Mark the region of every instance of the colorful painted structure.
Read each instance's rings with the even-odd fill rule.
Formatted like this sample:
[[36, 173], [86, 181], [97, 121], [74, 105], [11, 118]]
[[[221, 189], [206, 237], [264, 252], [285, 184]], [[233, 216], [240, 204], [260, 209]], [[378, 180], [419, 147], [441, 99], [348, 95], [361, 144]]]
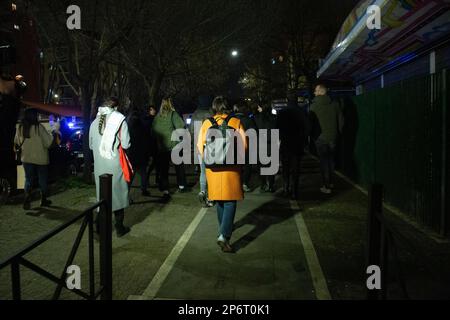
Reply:
[[[344, 23], [329, 54], [318, 72], [318, 77], [336, 80], [353, 80], [357, 85], [366, 82], [401, 65], [411, 61], [443, 45], [450, 40], [450, 0], [363, 0], [355, 8]], [[367, 9], [370, 5], [378, 5], [381, 10], [381, 30], [370, 30], [366, 24], [368, 16]], [[450, 66], [450, 52], [446, 51], [441, 60], [435, 62]]]

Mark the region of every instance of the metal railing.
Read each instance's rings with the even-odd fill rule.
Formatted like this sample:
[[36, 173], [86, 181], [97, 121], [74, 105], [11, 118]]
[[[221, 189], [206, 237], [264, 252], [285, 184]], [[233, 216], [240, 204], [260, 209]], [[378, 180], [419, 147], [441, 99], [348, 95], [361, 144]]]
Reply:
[[[100, 178], [100, 201], [69, 221], [51, 231], [10, 257], [0, 262], [0, 270], [11, 266], [12, 296], [13, 300], [21, 300], [22, 296], [22, 292], [20, 266], [26, 267], [47, 279], [57, 284], [57, 286], [53, 294], [53, 300], [58, 300], [61, 294], [62, 289], [66, 287], [67, 268], [72, 265], [82, 239], [87, 227], [88, 230], [89, 272], [89, 294], [77, 289], [69, 290], [87, 300], [95, 300], [99, 297], [103, 300], [112, 300], [112, 203], [112, 175], [102, 175]], [[82, 223], [63, 270], [59, 277], [47, 271], [23, 257], [24, 256], [76, 223], [82, 219]], [[100, 287], [96, 292], [94, 270], [95, 266], [94, 253], [94, 210], [100, 209], [98, 216], [100, 265]]]

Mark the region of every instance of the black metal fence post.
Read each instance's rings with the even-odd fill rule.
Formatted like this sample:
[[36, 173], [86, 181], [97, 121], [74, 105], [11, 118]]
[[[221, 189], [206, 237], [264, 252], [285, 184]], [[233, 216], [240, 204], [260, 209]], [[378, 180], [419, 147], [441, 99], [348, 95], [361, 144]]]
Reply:
[[100, 227], [100, 271], [101, 285], [104, 287], [101, 295], [101, 300], [112, 300], [112, 175], [102, 175], [100, 178], [100, 200], [104, 200], [105, 204], [100, 207], [99, 218], [98, 216]]
[[89, 214], [89, 219], [88, 240], [89, 262], [89, 276], [90, 292], [90, 296], [91, 300], [95, 300], [95, 266], [94, 245], [94, 211], [92, 210]]
[[441, 90], [442, 98], [442, 161], [441, 184], [441, 214], [440, 229], [440, 233], [443, 237], [447, 235], [447, 222], [448, 208], [447, 185], [448, 181], [447, 177], [448, 155], [448, 141], [447, 134], [448, 126], [447, 128], [448, 112], [447, 107], [448, 101], [448, 97], [449, 93], [447, 92], [448, 88], [447, 79], [447, 71], [445, 68], [442, 72], [442, 92]]
[[[379, 184], [372, 184], [369, 189], [369, 197], [368, 220], [367, 259], [366, 259], [367, 267], [375, 265], [381, 268], [382, 240], [382, 224], [379, 217], [382, 213], [383, 186]], [[368, 290], [367, 298], [370, 300], [379, 300], [379, 290]], [[381, 270], [382, 284], [384, 280], [384, 270]]]
[[381, 297], [379, 296], [382, 300], [386, 300], [387, 298], [388, 285], [388, 281], [387, 277], [389, 270], [388, 271], [389, 265], [389, 253], [388, 232], [387, 228], [383, 223], [381, 226], [380, 249], [380, 259], [381, 281], [381, 288], [380, 293]]

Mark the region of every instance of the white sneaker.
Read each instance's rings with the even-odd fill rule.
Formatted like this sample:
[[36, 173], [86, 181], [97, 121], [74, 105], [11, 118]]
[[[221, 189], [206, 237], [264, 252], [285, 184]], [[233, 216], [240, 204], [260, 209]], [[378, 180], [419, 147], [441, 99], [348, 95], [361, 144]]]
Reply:
[[319, 190], [324, 194], [331, 194], [332, 192], [331, 190], [325, 187], [323, 187]]

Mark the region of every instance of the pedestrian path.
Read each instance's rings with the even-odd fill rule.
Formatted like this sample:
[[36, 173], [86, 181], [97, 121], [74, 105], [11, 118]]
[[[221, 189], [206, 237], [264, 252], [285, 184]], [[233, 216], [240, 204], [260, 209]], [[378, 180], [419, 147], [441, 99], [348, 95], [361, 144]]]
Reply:
[[[214, 208], [200, 210], [147, 288], [140, 296], [130, 296], [129, 299], [235, 299], [239, 300], [258, 299], [291, 299], [295, 300], [308, 299], [331, 299], [326, 283], [305, 224], [297, 204], [270, 194], [260, 194], [256, 192], [247, 195], [245, 201], [239, 203], [232, 242], [237, 252], [233, 254], [223, 254], [215, 242], [217, 235], [217, 218]], [[300, 234], [300, 230], [305, 234]]]

